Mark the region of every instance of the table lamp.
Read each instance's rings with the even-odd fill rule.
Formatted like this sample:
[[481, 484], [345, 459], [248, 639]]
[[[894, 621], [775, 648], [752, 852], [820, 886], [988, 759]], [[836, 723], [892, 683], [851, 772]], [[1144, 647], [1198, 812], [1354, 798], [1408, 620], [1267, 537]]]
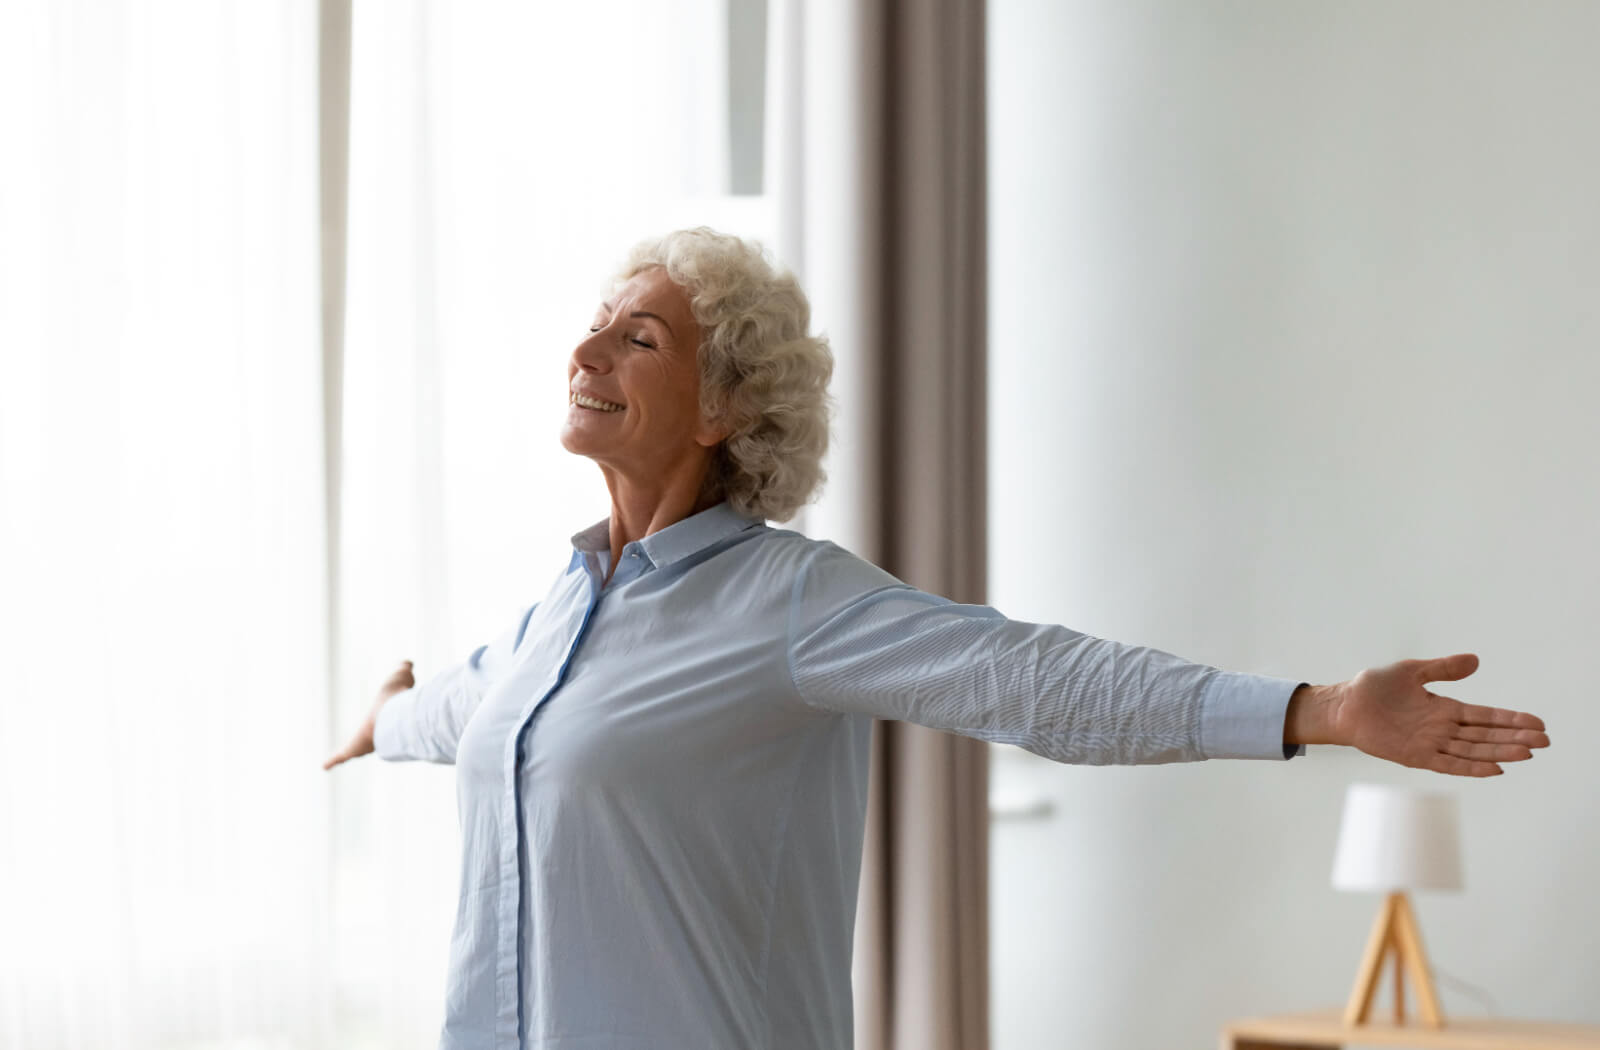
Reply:
[[1385, 959], [1392, 954], [1394, 966], [1394, 1013], [1396, 1024], [1405, 1022], [1405, 978], [1407, 971], [1416, 990], [1421, 1021], [1431, 1029], [1444, 1024], [1417, 924], [1406, 891], [1430, 889], [1458, 890], [1462, 887], [1457, 814], [1454, 797], [1398, 787], [1356, 783], [1348, 787], [1333, 868], [1332, 885], [1342, 891], [1380, 891], [1387, 894], [1374, 925], [1344, 1015], [1344, 1024], [1354, 1027], [1367, 1023]]

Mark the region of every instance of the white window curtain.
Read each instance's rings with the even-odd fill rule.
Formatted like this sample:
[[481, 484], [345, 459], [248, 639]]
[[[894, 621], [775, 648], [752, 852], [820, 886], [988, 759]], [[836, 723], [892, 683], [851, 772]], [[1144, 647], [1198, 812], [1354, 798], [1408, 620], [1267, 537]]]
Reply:
[[568, 535], [607, 511], [598, 471], [559, 449], [567, 353], [584, 332], [606, 276], [638, 237], [698, 222], [761, 238], [772, 232], [767, 197], [729, 197], [728, 0], [559, 6], [403, 0], [354, 6], [347, 307], [342, 393], [339, 551], [327, 551], [317, 195], [317, 4], [9, 0], [0, 7], [0, 667], [0, 742], [0, 1050], [353, 1050], [435, 1046], [459, 859], [451, 770], [365, 761], [321, 771], [399, 659], [431, 675], [495, 633], [563, 567]]
[[317, 767], [327, 739], [316, 213], [315, 3], [181, 0], [150, 4], [9, 0], [0, 6], [0, 672], [0, 1047], [30, 1050], [179, 1048], [318, 1045], [330, 1010], [327, 786]]

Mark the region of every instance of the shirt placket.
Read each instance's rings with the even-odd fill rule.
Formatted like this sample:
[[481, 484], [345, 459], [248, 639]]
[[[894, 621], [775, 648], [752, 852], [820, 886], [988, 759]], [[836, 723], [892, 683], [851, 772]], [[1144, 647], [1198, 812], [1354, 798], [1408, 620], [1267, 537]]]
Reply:
[[583, 564], [588, 590], [586, 601], [552, 683], [539, 695], [519, 717], [517, 731], [509, 735], [504, 757], [507, 783], [512, 787], [502, 815], [500, 842], [501, 891], [498, 905], [497, 1000], [502, 1004], [500, 1040], [505, 1046], [519, 1050], [525, 1044], [525, 1010], [522, 1001], [524, 956], [523, 875], [520, 869], [521, 840], [524, 834], [520, 772], [526, 753], [525, 738], [531, 729], [538, 710], [560, 689], [603, 595], [638, 575], [647, 567], [647, 561], [636, 544], [630, 544], [623, 550], [623, 558], [607, 588], [602, 588], [602, 569], [598, 557], [590, 552], [575, 556], [574, 564]]

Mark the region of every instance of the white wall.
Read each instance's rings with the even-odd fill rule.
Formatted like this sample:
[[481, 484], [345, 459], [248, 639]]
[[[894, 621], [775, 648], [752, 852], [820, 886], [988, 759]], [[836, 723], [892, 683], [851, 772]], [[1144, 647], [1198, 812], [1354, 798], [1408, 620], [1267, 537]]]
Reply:
[[[1447, 695], [1537, 712], [1547, 720], [1554, 746], [1492, 780], [1443, 779], [1329, 748], [1294, 761], [1108, 769], [1057, 766], [1013, 749], [996, 750], [995, 792], [1047, 794], [1057, 807], [1049, 819], [997, 823], [992, 842], [995, 1049], [1206, 1047], [1229, 1016], [1337, 1005], [1346, 998], [1378, 899], [1334, 892], [1327, 881], [1344, 785], [1355, 779], [1427, 784], [1460, 798], [1467, 890], [1417, 898], [1424, 937], [1437, 968], [1487, 989], [1501, 1015], [1600, 1022], [1600, 832], [1595, 831], [1600, 572], [1600, 4], [990, 0], [992, 598], [1004, 613], [1158, 647], [1224, 667], [1327, 682], [1400, 658], [1477, 651], [1482, 669]], [[1480, 1014], [1484, 1007], [1445, 984], [1445, 1010]]]

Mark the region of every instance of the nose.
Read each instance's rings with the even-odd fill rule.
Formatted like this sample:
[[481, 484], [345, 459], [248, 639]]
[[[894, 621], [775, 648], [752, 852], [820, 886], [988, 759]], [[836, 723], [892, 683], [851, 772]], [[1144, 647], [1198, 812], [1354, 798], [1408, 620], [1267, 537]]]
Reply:
[[611, 370], [611, 340], [607, 338], [604, 328], [599, 331], [591, 333], [574, 348], [571, 356], [573, 364], [583, 372], [604, 374]]

